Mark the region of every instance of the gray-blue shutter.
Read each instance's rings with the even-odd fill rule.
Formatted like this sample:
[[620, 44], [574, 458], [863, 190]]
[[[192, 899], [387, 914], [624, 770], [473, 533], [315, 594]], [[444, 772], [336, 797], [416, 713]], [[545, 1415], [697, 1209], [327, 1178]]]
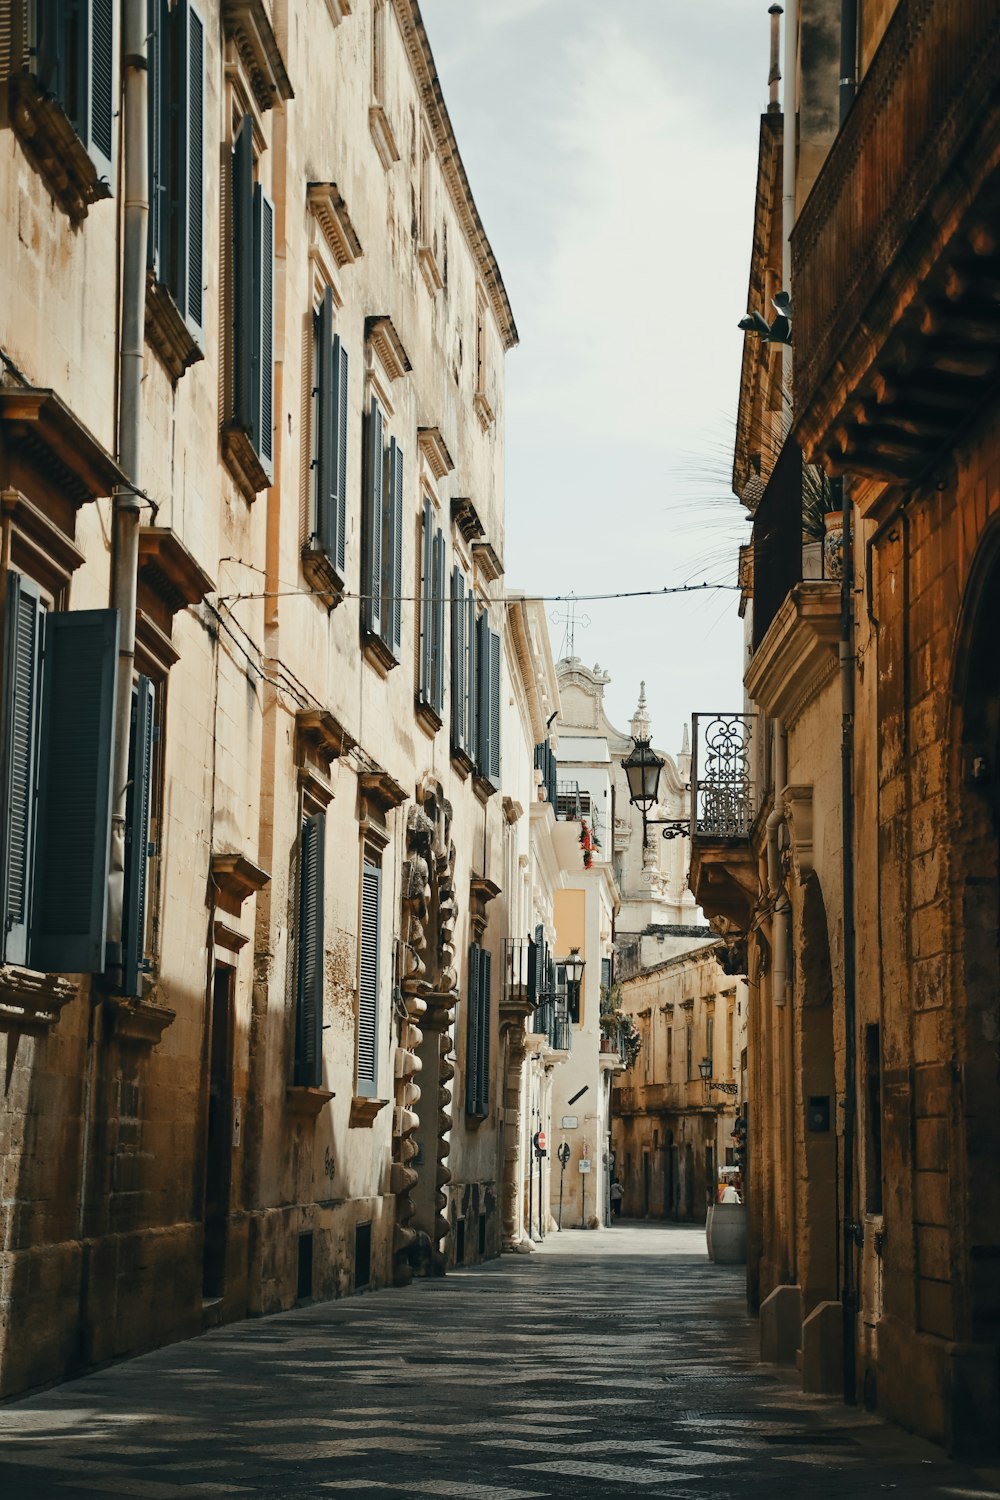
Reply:
[[165, 112], [169, 95], [169, 74], [168, 70], [170, 25], [167, 0], [148, 0], [147, 21], [149, 33], [147, 43], [148, 69], [149, 211], [147, 249], [147, 262], [157, 280], [164, 280], [165, 257], [163, 239], [167, 219], [166, 198], [168, 179], [168, 139], [165, 123]]
[[167, 167], [163, 204], [164, 230], [164, 279], [182, 316], [187, 313], [187, 240], [186, 225], [188, 192], [187, 101], [188, 0], [181, 0], [170, 13], [169, 38], [165, 51], [167, 66], [164, 78], [165, 110], [165, 152]]
[[500, 754], [501, 722], [501, 660], [500, 637], [498, 632], [488, 631], [489, 655], [489, 693], [490, 707], [489, 720], [488, 763], [485, 769], [488, 777], [495, 788], [499, 788], [501, 763]]
[[478, 1094], [479, 1113], [485, 1117], [489, 1112], [490, 1104], [491, 1026], [492, 954], [483, 948], [480, 953], [479, 1006]]
[[113, 132], [116, 115], [114, 93], [114, 0], [89, 0], [89, 20], [88, 43], [89, 56], [88, 101], [88, 125], [85, 144], [99, 174], [113, 186], [112, 167]]
[[34, 71], [39, 83], [45, 92], [50, 93], [63, 102], [65, 96], [61, 86], [61, 71], [63, 63], [64, 41], [68, 9], [63, 0], [35, 0], [35, 48]]
[[247, 115], [243, 118], [233, 151], [232, 168], [233, 298], [233, 348], [234, 352], [233, 383], [234, 401], [233, 412], [235, 424], [251, 437], [254, 433], [254, 394], [255, 384], [253, 351], [254, 341], [254, 199], [252, 133], [252, 118]]
[[0, 957], [10, 963], [24, 965], [27, 961], [34, 848], [36, 780], [40, 710], [40, 691], [44, 613], [38, 588], [31, 580], [9, 571], [7, 575], [3, 700], [2, 785], [7, 816], [2, 825], [2, 862], [0, 873], [3, 895], [3, 929], [0, 933]]
[[433, 667], [433, 551], [432, 506], [430, 499], [425, 498], [423, 507], [421, 525], [421, 575], [419, 681], [418, 695], [421, 702], [427, 704], [432, 703]]
[[273, 204], [259, 183], [254, 185], [253, 203], [254, 293], [254, 368], [255, 372], [254, 403], [255, 428], [253, 435], [254, 445], [269, 481], [273, 479], [273, 447], [274, 425], [273, 396], [274, 367], [273, 348], [274, 209]]
[[294, 1081], [297, 1085], [319, 1087], [322, 1082], [322, 1039], [324, 979], [325, 813], [321, 811], [303, 818], [300, 838], [299, 915], [297, 942], [297, 984], [296, 1035]]
[[433, 542], [432, 618], [431, 703], [439, 715], [443, 712], [444, 700], [445, 607], [446, 573], [445, 540], [442, 530], [438, 529]]
[[465, 1088], [467, 1113], [473, 1115], [480, 1114], [479, 1083], [480, 1043], [479, 1039], [480, 1013], [479, 991], [481, 974], [481, 949], [477, 943], [471, 943], [468, 953], [468, 984]]
[[478, 661], [478, 629], [474, 589], [470, 586], [467, 601], [466, 657], [466, 752], [473, 763], [477, 762], [479, 704], [477, 675]]
[[362, 584], [362, 618], [366, 630], [372, 634], [382, 636], [383, 514], [384, 462], [383, 416], [377, 400], [373, 395], [366, 421], [362, 523], [363, 561]]
[[466, 750], [466, 629], [467, 613], [464, 576], [456, 565], [452, 570], [451, 627], [451, 736], [453, 748], [459, 751]]
[[29, 951], [30, 967], [53, 972], [95, 973], [103, 970], [110, 843], [112, 755], [118, 640], [117, 610], [51, 613], [46, 620], [40, 745], [38, 818]]
[[335, 336], [333, 351], [333, 371], [335, 386], [333, 401], [337, 459], [333, 487], [333, 508], [334, 530], [330, 554], [330, 560], [342, 577], [345, 569], [346, 537], [347, 436], [348, 428], [348, 355], [339, 338]]
[[357, 1092], [359, 1097], [375, 1097], [377, 1088], [379, 977], [379, 939], [382, 868], [364, 861], [362, 868], [362, 891], [357, 1034]]
[[335, 546], [335, 498], [334, 489], [339, 435], [336, 430], [334, 401], [336, 383], [334, 375], [333, 293], [329, 287], [325, 290], [319, 314], [316, 370], [318, 430], [315, 506], [316, 510], [315, 534], [321, 547], [331, 559]]
[[479, 775], [485, 778], [489, 773], [490, 735], [492, 701], [490, 667], [491, 663], [490, 646], [491, 635], [488, 610], [484, 610], [477, 621], [476, 647], [477, 703], [477, 732], [474, 758]]
[[398, 658], [401, 646], [402, 545], [403, 507], [403, 451], [395, 439], [390, 439], [384, 501], [383, 614], [383, 640]]
[[528, 942], [528, 951], [526, 989], [528, 1003], [534, 1006], [538, 1003], [539, 989], [538, 981], [541, 959], [539, 946], [533, 938], [529, 937]]
[[154, 732], [154, 688], [148, 677], [140, 676], [133, 690], [126, 817], [122, 941], [123, 993], [133, 996], [139, 996], [145, 945], [149, 843]]
[[179, 71], [184, 81], [185, 107], [182, 118], [185, 146], [184, 158], [186, 195], [182, 210], [185, 241], [184, 311], [189, 326], [197, 338], [201, 339], [203, 320], [204, 133], [204, 23], [197, 11], [183, 0], [177, 12], [184, 37], [184, 44], [179, 56]]

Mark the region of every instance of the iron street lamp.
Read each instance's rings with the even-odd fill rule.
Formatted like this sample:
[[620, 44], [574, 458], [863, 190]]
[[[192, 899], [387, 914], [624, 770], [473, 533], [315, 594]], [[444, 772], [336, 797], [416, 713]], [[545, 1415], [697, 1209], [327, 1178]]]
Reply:
[[580, 955], [579, 947], [571, 947], [568, 957], [563, 961], [567, 984], [580, 984], [585, 966], [585, 961]]
[[699, 1072], [708, 1095], [713, 1089], [732, 1096], [738, 1095], [738, 1085], [734, 1082], [712, 1082], [713, 1063], [710, 1057], [704, 1057], [698, 1064]]
[[657, 801], [660, 774], [665, 763], [652, 748], [649, 739], [636, 735], [633, 742], [633, 748], [628, 757], [621, 762], [628, 782], [630, 803], [641, 812], [643, 824], [643, 848], [648, 847], [648, 825], [662, 825], [664, 839], [690, 836], [689, 820], [650, 818], [648, 814]]

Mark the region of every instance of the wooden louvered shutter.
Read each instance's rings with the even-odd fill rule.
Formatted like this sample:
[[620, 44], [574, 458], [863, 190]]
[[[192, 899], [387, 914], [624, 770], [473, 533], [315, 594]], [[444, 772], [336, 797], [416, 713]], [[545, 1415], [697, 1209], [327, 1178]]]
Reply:
[[419, 698], [422, 703], [428, 704], [432, 702], [433, 660], [433, 560], [432, 504], [429, 498], [424, 501], [421, 525], [421, 590], [420, 613], [419, 688]]
[[381, 868], [365, 861], [362, 867], [362, 890], [357, 1035], [357, 1092], [360, 1097], [375, 1097], [377, 1089], [379, 974], [379, 938], [381, 895]]
[[500, 754], [501, 726], [501, 645], [499, 632], [488, 631], [489, 657], [489, 697], [490, 701], [489, 722], [488, 763], [484, 768], [488, 777], [495, 788], [499, 788], [501, 763]]
[[436, 712], [441, 715], [444, 704], [444, 659], [446, 570], [445, 539], [442, 531], [438, 528], [433, 542], [432, 613], [432, 659], [431, 702]]
[[3, 688], [3, 741], [0, 749], [6, 817], [0, 829], [2, 840], [2, 863], [0, 876], [3, 898], [0, 956], [7, 962], [22, 965], [27, 963], [35, 826], [35, 800], [39, 729], [42, 646], [44, 619], [39, 590], [31, 580], [8, 571], [7, 586]]
[[390, 439], [384, 501], [383, 609], [383, 640], [398, 658], [401, 646], [403, 473], [403, 451], [395, 439]]
[[467, 1113], [473, 1115], [480, 1114], [479, 1091], [479, 1070], [480, 1048], [479, 1032], [480, 1014], [479, 988], [481, 976], [480, 947], [477, 943], [472, 943], [468, 952], [468, 983], [465, 1088]]
[[490, 638], [489, 613], [484, 609], [477, 623], [476, 653], [477, 661], [477, 735], [475, 754], [477, 771], [484, 779], [489, 773], [489, 757], [492, 698], [490, 674]]
[[85, 143], [100, 176], [104, 176], [113, 186], [112, 169], [113, 136], [115, 115], [114, 102], [114, 0], [89, 0], [89, 30], [88, 34], [89, 72], [87, 92], [88, 119]]
[[339, 338], [335, 336], [333, 351], [333, 372], [336, 384], [333, 404], [337, 459], [333, 492], [333, 511], [334, 531], [329, 559], [343, 577], [345, 568], [346, 542], [347, 437], [348, 429], [348, 355]]
[[333, 316], [333, 293], [329, 287], [325, 290], [319, 313], [316, 369], [318, 434], [315, 502], [316, 508], [315, 533], [320, 547], [331, 557], [335, 546], [335, 496], [334, 489], [339, 435], [336, 431]]
[[479, 707], [477, 675], [478, 657], [478, 634], [475, 595], [470, 585], [467, 604], [466, 653], [466, 752], [473, 763], [477, 763], [478, 731], [478, 711]]
[[478, 1040], [479, 1044], [478, 1063], [478, 1112], [485, 1117], [490, 1109], [491, 1024], [492, 954], [483, 948], [480, 953], [479, 1010]]
[[318, 1088], [322, 1082], [322, 1038], [324, 983], [324, 919], [325, 813], [321, 811], [303, 818], [300, 838], [299, 913], [297, 952], [297, 996], [294, 1082], [298, 1085]]
[[205, 30], [203, 20], [195, 9], [182, 0], [178, 12], [185, 35], [185, 43], [178, 59], [185, 83], [185, 108], [183, 116], [186, 197], [183, 206], [183, 223], [186, 238], [183, 312], [192, 331], [200, 340], [203, 322], [204, 139], [204, 54]]
[[528, 942], [527, 977], [527, 997], [528, 1003], [534, 1006], [538, 1003], [538, 980], [540, 965], [540, 952], [539, 947], [535, 940], [529, 937]]
[[273, 478], [273, 440], [274, 432], [273, 387], [274, 375], [273, 350], [274, 207], [259, 182], [254, 188], [253, 238], [255, 283], [254, 290], [254, 332], [253, 349], [255, 357], [254, 445], [269, 481]]
[[91, 973], [103, 971], [109, 857], [113, 734], [118, 638], [117, 610], [51, 613], [46, 620], [40, 744], [38, 821], [29, 950], [30, 966], [44, 971]]
[[147, 44], [148, 66], [149, 215], [147, 249], [147, 263], [157, 280], [163, 281], [165, 261], [163, 238], [167, 217], [166, 202], [168, 159], [165, 112], [169, 95], [169, 16], [167, 0], [148, 0], [147, 20], [149, 35]]
[[233, 288], [233, 366], [234, 423], [252, 437], [254, 429], [254, 277], [253, 258], [254, 196], [251, 116], [247, 115], [243, 119], [233, 150], [232, 173]]
[[453, 749], [465, 752], [466, 747], [466, 610], [465, 579], [457, 565], [452, 571], [451, 626], [451, 737]]
[[373, 395], [366, 421], [365, 462], [362, 521], [363, 535], [363, 620], [365, 628], [372, 634], [382, 636], [383, 516], [384, 461], [383, 416], [377, 400]]
[[63, 100], [64, 96], [60, 80], [60, 66], [63, 61], [64, 46], [68, 7], [60, 0], [35, 0], [34, 14], [35, 18], [34, 72], [43, 90]]
[[122, 926], [122, 969], [124, 994], [139, 996], [145, 945], [149, 843], [154, 732], [154, 688], [148, 677], [140, 676], [133, 690], [129, 758], [129, 779], [126, 808], [124, 891]]

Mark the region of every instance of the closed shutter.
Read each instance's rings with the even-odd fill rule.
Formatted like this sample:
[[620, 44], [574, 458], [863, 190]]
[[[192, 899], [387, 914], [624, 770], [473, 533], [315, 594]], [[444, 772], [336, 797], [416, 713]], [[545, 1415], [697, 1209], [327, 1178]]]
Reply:
[[527, 984], [527, 1001], [533, 1006], [538, 1003], [538, 976], [540, 964], [540, 954], [538, 946], [533, 938], [528, 938]]
[[177, 12], [186, 35], [180, 55], [182, 72], [186, 85], [186, 107], [184, 111], [186, 199], [183, 206], [186, 243], [183, 311], [193, 332], [200, 338], [202, 333], [204, 268], [203, 258], [204, 190], [204, 23], [197, 11], [182, 1]]
[[46, 621], [40, 747], [38, 821], [29, 953], [30, 966], [44, 971], [94, 973], [103, 970], [110, 836], [112, 752], [118, 637], [117, 610], [51, 613]]
[[479, 1037], [480, 1011], [479, 990], [481, 975], [481, 950], [478, 944], [472, 943], [468, 952], [468, 987], [465, 1085], [466, 1101], [466, 1112], [471, 1115], [480, 1114], [479, 1093], [479, 1074], [480, 1042]]
[[324, 907], [325, 813], [321, 811], [303, 818], [300, 840], [299, 913], [297, 952], [297, 996], [294, 1082], [300, 1086], [319, 1087], [322, 1082], [322, 1038], [324, 983]]
[[65, 67], [64, 50], [64, 37], [69, 17], [79, 6], [79, 0], [75, 0], [77, 6], [67, 5], [64, 0], [35, 0], [35, 74], [43, 90], [54, 95], [65, 105], [65, 93], [61, 81], [61, 71]]
[[432, 612], [432, 676], [431, 699], [434, 708], [438, 714], [442, 714], [444, 702], [444, 656], [446, 571], [445, 540], [442, 530], [438, 529], [434, 538], [434, 545], [432, 591], [433, 595]]
[[466, 611], [465, 578], [458, 566], [452, 569], [451, 628], [451, 736], [453, 749], [464, 752], [466, 748]]
[[370, 633], [382, 636], [383, 516], [384, 460], [383, 415], [376, 398], [372, 397], [366, 422], [365, 463], [362, 522], [363, 534], [363, 623]]
[[362, 886], [357, 1039], [357, 1092], [360, 1097], [375, 1097], [377, 1088], [378, 1005], [379, 1001], [379, 938], [381, 895], [381, 868], [365, 861], [362, 867]]
[[154, 688], [148, 677], [140, 676], [133, 690], [126, 814], [123, 916], [122, 920], [123, 990], [126, 995], [139, 996], [145, 947], [148, 865], [154, 731]]
[[254, 429], [254, 313], [253, 225], [254, 221], [254, 196], [251, 116], [247, 115], [243, 119], [233, 150], [232, 177], [234, 402], [233, 411], [235, 424], [252, 437]]
[[335, 496], [334, 492], [338, 439], [335, 427], [335, 396], [333, 310], [333, 296], [331, 288], [326, 288], [320, 308], [317, 347], [317, 368], [315, 376], [317, 386], [318, 452], [315, 494], [315, 534], [322, 549], [330, 556], [335, 543]]
[[40, 708], [41, 661], [44, 617], [39, 590], [31, 580], [8, 571], [7, 582], [3, 692], [3, 717], [2, 770], [7, 816], [2, 826], [2, 860], [3, 928], [0, 934], [0, 956], [10, 963], [23, 965], [27, 963], [35, 822], [35, 800]]
[[112, 182], [112, 156], [114, 111], [114, 0], [89, 0], [89, 30], [88, 129], [84, 140], [99, 175]]
[[333, 354], [333, 374], [336, 381], [333, 402], [337, 460], [335, 469], [332, 504], [334, 528], [329, 558], [342, 577], [345, 569], [346, 537], [347, 434], [348, 428], [348, 355], [339, 338], [335, 336]]
[[466, 648], [466, 752], [474, 764], [477, 760], [479, 704], [477, 676], [478, 654], [478, 635], [475, 596], [470, 586], [467, 602]]
[[482, 949], [480, 955], [479, 1004], [480, 1014], [479, 1022], [478, 1095], [479, 1113], [484, 1116], [488, 1115], [490, 1107], [491, 1083], [490, 1073], [491, 1061], [491, 1045], [492, 955], [488, 950]]
[[401, 646], [402, 543], [403, 507], [403, 451], [394, 439], [390, 439], [389, 456], [385, 498], [383, 581], [383, 639], [398, 658]]
[[149, 212], [147, 250], [147, 263], [157, 280], [163, 280], [164, 252], [162, 237], [167, 217], [165, 209], [165, 194], [167, 190], [167, 144], [164, 113], [169, 95], [168, 51], [169, 19], [167, 0], [148, 0], [147, 11], [148, 38], [147, 45], [148, 67]]
[[432, 596], [433, 550], [432, 507], [430, 499], [424, 499], [421, 526], [421, 590], [420, 613], [419, 688], [419, 699], [426, 705], [432, 701], [433, 658], [433, 645]]
[[252, 434], [254, 445], [269, 481], [273, 478], [273, 444], [274, 424], [273, 401], [273, 286], [274, 264], [274, 206], [259, 183], [254, 185], [253, 204], [253, 263], [255, 275], [254, 298], [254, 337], [253, 346], [255, 375], [254, 400], [255, 427]]
[[501, 660], [500, 637], [498, 632], [489, 631], [489, 658], [490, 668], [489, 693], [490, 707], [489, 722], [488, 763], [485, 770], [493, 786], [499, 789], [501, 764], [500, 750], [501, 728]]

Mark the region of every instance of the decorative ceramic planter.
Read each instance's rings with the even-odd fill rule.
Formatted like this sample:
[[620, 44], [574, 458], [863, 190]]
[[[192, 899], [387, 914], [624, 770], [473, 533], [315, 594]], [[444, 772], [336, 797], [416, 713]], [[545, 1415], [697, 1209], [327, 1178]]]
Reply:
[[827, 578], [833, 580], [840, 580], [843, 575], [843, 515], [841, 511], [830, 511], [824, 517], [825, 532], [824, 545], [825, 573]]

